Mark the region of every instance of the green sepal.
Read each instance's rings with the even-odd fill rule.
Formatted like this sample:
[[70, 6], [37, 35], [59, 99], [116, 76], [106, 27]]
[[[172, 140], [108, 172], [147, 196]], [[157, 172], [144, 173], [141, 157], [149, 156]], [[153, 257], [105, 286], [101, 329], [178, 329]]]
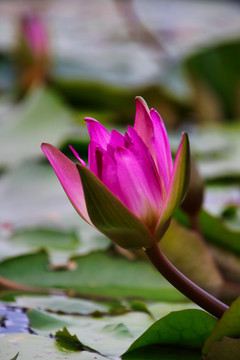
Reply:
[[81, 178], [88, 214], [94, 226], [105, 235], [120, 246], [127, 249], [140, 248], [144, 247], [147, 248], [153, 246], [154, 242], [151, 234], [147, 228], [123, 203], [85, 166], [77, 164], [77, 167]]
[[182, 139], [175, 161], [172, 176], [166, 198], [163, 205], [160, 218], [155, 231], [155, 236], [157, 240], [161, 239], [168, 227], [170, 222], [171, 217], [174, 211], [180, 204], [183, 200], [187, 192], [189, 184], [190, 178], [190, 149], [188, 135], [185, 133], [182, 134]]

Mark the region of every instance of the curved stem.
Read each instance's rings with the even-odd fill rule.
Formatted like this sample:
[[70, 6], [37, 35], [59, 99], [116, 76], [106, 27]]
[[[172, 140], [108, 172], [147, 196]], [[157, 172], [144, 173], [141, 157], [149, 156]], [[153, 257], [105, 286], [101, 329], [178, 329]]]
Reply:
[[150, 260], [157, 270], [176, 288], [191, 300], [210, 313], [219, 319], [227, 309], [228, 311], [228, 306], [223, 303], [202, 289], [185, 276], [177, 269], [171, 263], [162, 252], [157, 243], [152, 247], [145, 250], [145, 251]]

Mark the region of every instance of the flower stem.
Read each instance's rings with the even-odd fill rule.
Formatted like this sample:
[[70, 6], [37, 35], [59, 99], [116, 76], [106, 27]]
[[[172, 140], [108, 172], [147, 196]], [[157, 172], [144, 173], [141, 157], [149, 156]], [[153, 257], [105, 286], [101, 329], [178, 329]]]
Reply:
[[159, 272], [176, 288], [191, 300], [210, 313], [217, 318], [221, 318], [225, 311], [228, 310], [228, 306], [223, 303], [202, 289], [185, 276], [177, 269], [171, 263], [162, 252], [157, 243], [154, 246], [145, 250], [146, 253], [152, 263]]

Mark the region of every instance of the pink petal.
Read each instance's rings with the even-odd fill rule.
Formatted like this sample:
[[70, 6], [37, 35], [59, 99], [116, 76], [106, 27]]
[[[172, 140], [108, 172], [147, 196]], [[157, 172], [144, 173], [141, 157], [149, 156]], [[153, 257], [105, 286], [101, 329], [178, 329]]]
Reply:
[[69, 147], [73, 153], [74, 155], [80, 163], [84, 166], [86, 166], [86, 164], [80, 157], [76, 150], [70, 145], [69, 146]]
[[93, 141], [98, 144], [106, 150], [108, 144], [110, 140], [110, 136], [109, 132], [105, 129], [103, 125], [96, 120], [91, 118], [85, 118], [85, 120], [87, 123], [89, 133], [91, 141]]
[[154, 246], [154, 240], [152, 235], [144, 223], [139, 219], [115, 196], [109, 190], [87, 167], [77, 164], [77, 167], [80, 174], [83, 186], [88, 212], [91, 219], [96, 228], [120, 246], [127, 249], [140, 248], [144, 247], [146, 248]]
[[124, 138], [124, 147], [129, 148], [129, 147], [132, 143], [131, 139], [128, 133], [126, 132], [125, 131]]
[[161, 198], [159, 185], [150, 163], [140, 163], [137, 157], [129, 149], [123, 148], [117, 148], [115, 155], [117, 166], [117, 173], [119, 182], [123, 195], [123, 203], [151, 229], [156, 225], [156, 220], [159, 215], [161, 207]]
[[157, 111], [151, 108], [151, 115], [153, 123], [154, 129], [154, 136], [152, 140], [155, 152], [158, 169], [160, 176], [164, 179], [165, 191], [167, 191], [169, 183], [172, 170], [172, 158], [170, 146], [165, 126], [163, 121]]
[[111, 131], [111, 132], [109, 144], [110, 145], [114, 148], [119, 147], [123, 147], [124, 145], [124, 136], [119, 133], [118, 131], [114, 130]]
[[89, 168], [101, 181], [102, 177], [103, 168], [102, 165], [102, 158], [105, 151], [100, 145], [92, 141], [91, 140], [89, 144], [88, 155]]
[[117, 169], [115, 160], [107, 153], [105, 153], [102, 158], [102, 165], [104, 170], [102, 174], [102, 181], [105, 185], [116, 197], [122, 201], [123, 201], [123, 197], [122, 190], [121, 190], [117, 174]]
[[128, 125], [128, 130], [131, 141], [131, 145], [128, 147], [142, 165], [146, 166], [147, 163], [150, 170], [150, 171], [154, 176], [154, 177], [159, 185], [156, 190], [156, 194], [158, 197], [160, 202], [161, 202], [163, 198], [162, 194], [163, 194], [162, 188], [165, 184], [162, 184], [162, 177], [159, 176], [155, 163], [151, 155], [149, 150], [141, 138], [134, 129], [129, 126]]
[[149, 110], [146, 103], [145, 102], [141, 97], [137, 97], [135, 98], [136, 104], [136, 112], [135, 119], [134, 128], [143, 141], [149, 149], [153, 157], [154, 151], [152, 143], [152, 138], [154, 135], [154, 130]]
[[51, 164], [63, 187], [66, 193], [76, 210], [82, 217], [86, 221], [93, 226], [88, 214], [85, 201], [81, 180], [76, 166], [73, 162], [66, 157], [63, 153], [53, 146], [49, 144], [43, 143], [41, 147], [44, 153], [48, 159]]

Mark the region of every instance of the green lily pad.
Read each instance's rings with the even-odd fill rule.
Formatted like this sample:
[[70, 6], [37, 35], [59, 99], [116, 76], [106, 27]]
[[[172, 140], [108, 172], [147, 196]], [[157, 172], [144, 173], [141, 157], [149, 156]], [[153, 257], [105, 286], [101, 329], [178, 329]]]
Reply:
[[109, 246], [110, 241], [82, 220], [72, 207], [60, 186], [58, 187], [56, 176], [50, 166], [43, 164], [36, 165], [32, 163], [27, 163], [3, 175], [0, 179], [0, 194], [1, 202], [0, 215], [2, 228], [0, 228], [0, 238], [1, 250], [0, 259], [3, 259], [32, 251], [44, 247], [48, 250], [51, 262], [55, 264], [65, 264], [69, 258], [75, 254], [83, 254], [96, 249], [104, 249]]
[[66, 328], [70, 335], [75, 339], [75, 335], [84, 348], [85, 347], [90, 348], [106, 356], [120, 356], [130, 346], [133, 341], [153, 323], [153, 319], [147, 314], [140, 312], [133, 312], [115, 316], [107, 316], [95, 318], [87, 316], [73, 316], [50, 314], [42, 311], [32, 310], [28, 312], [28, 315], [31, 329], [38, 334], [43, 335], [47, 335], [56, 333], [58, 340], [62, 337], [65, 338], [67, 332], [62, 328]]
[[50, 91], [42, 88], [38, 88], [31, 91], [23, 103], [16, 105], [10, 113], [9, 111], [6, 119], [0, 121], [0, 165], [7, 167], [19, 164], [20, 162], [35, 158], [40, 158], [42, 152], [38, 149], [42, 141], [52, 142], [59, 145], [70, 132], [72, 124], [72, 117], [69, 110], [58, 97], [57, 95]]
[[51, 263], [58, 265], [66, 264], [71, 256], [75, 251], [77, 252], [80, 246], [80, 242], [78, 237], [76, 233], [72, 231], [63, 231], [52, 229], [37, 228], [35, 229], [28, 229], [16, 232], [9, 238], [5, 240], [1, 241], [3, 250], [1, 255], [1, 259], [2, 259], [22, 254], [25, 254], [32, 251], [44, 248], [48, 251], [50, 257]]
[[37, 253], [20, 256], [8, 259], [0, 263], [0, 275], [9, 280], [20, 284], [37, 287], [45, 289], [49, 288], [68, 289], [74, 290], [86, 294], [91, 294], [105, 298], [107, 297], [114, 298], [119, 296], [151, 299], [161, 301], [179, 302], [187, 300], [184, 296], [171, 285], [153, 268], [151, 264], [143, 260], [131, 261], [124, 258], [112, 256], [105, 253], [92, 253], [71, 259], [75, 264], [75, 270], [72, 271], [64, 269], [57, 271], [50, 270], [49, 261], [46, 252], [42, 251]]
[[201, 310], [188, 309], [190, 310], [186, 310], [170, 313], [156, 322], [143, 334], [128, 348], [127, 352], [130, 352], [142, 347], [152, 344], [156, 345], [165, 344], [178, 345], [193, 348], [201, 348], [205, 340], [211, 333], [217, 321], [213, 316]]
[[98, 314], [105, 313], [109, 312], [109, 307], [107, 304], [103, 304], [87, 300], [70, 298], [63, 296], [51, 295], [53, 296], [33, 296], [35, 295], [29, 296], [25, 295], [23, 296], [16, 296], [15, 302], [11, 303], [14, 306], [29, 308], [33, 308], [41, 310], [47, 310], [53, 312], [62, 312], [67, 314], [92, 315]]
[[[50, 314], [44, 311], [32, 310], [28, 312], [31, 327], [37, 334], [44, 335], [55, 334], [59, 343], [65, 343], [66, 349], [71, 346], [70, 339], [77, 346], [76, 341], [79, 346], [96, 351], [107, 356], [119, 356], [140, 348], [153, 344], [168, 344], [200, 349], [204, 341], [210, 334], [217, 321], [215, 318], [203, 311], [191, 309], [170, 313], [155, 323], [150, 315], [145, 313], [136, 311], [114, 316], [104, 316], [96, 318], [85, 316], [73, 316], [57, 314]], [[167, 305], [170, 311], [175, 309], [175, 305]]]
[[32, 360], [42, 358], [45, 360], [90, 360], [94, 359], [99, 360], [105, 359], [104, 357], [98, 354], [94, 353], [94, 354], [87, 351], [68, 351], [56, 345], [55, 340], [45, 337], [27, 334], [12, 334], [10, 335], [0, 336], [0, 356], [1, 360], [8, 360], [16, 358], [16, 353], [18, 353], [17, 360]]
[[240, 187], [237, 185], [225, 185], [209, 184], [206, 188], [205, 194], [204, 205], [204, 209], [210, 213], [210, 214], [219, 218], [227, 225], [227, 227], [235, 231], [240, 231]]
[[[230, 179], [231, 180], [239, 180], [240, 176], [240, 168], [239, 164], [240, 146], [239, 138], [240, 128], [239, 123], [234, 123], [236, 124], [217, 126], [207, 127], [196, 134], [195, 141], [201, 141], [200, 135], [203, 133], [203, 139], [205, 136], [206, 140], [204, 142], [206, 149], [206, 156], [198, 159], [198, 163], [200, 172], [204, 178], [209, 181], [218, 180]], [[215, 156], [211, 158], [212, 157], [207, 156], [207, 149], [213, 145], [208, 144], [210, 143], [214, 144], [214, 140], [216, 137], [219, 138], [219, 142], [222, 141], [222, 150], [219, 149]]]
[[[202, 210], [199, 215], [200, 226], [205, 239], [211, 243], [223, 248], [234, 253], [239, 256], [240, 252], [240, 244], [239, 240], [240, 236], [240, 231], [233, 229], [222, 219], [218, 217], [214, 216], [210, 214], [206, 211]], [[174, 213], [176, 218], [182, 225], [189, 226], [189, 220], [185, 214], [182, 211], [178, 210]]]

